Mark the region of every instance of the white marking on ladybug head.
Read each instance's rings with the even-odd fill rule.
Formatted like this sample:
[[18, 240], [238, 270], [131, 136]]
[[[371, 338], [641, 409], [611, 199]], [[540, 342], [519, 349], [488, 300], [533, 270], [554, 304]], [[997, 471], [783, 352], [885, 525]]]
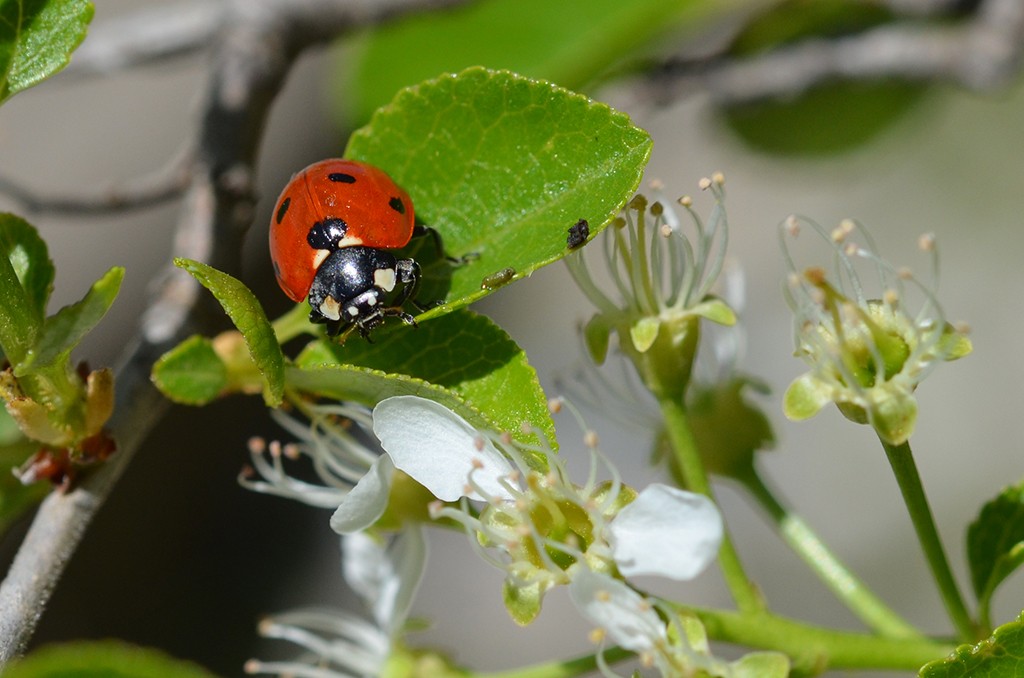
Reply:
[[354, 236], [350, 236], [346, 235], [338, 240], [336, 247], [340, 249], [347, 247], [360, 246], [364, 243], [362, 239]]
[[330, 320], [339, 320], [341, 316], [340, 313], [340, 303], [332, 297], [328, 295], [320, 305], [319, 310], [322, 315]]
[[374, 271], [374, 285], [387, 292], [391, 292], [395, 288], [397, 281], [396, 271], [392, 268], [382, 268]]
[[348, 315], [354, 318], [359, 315], [359, 311], [358, 307], [353, 304], [346, 307], [346, 311]]
[[313, 266], [314, 270], [319, 269], [324, 260], [329, 256], [330, 252], [329, 250], [316, 250], [313, 262]]

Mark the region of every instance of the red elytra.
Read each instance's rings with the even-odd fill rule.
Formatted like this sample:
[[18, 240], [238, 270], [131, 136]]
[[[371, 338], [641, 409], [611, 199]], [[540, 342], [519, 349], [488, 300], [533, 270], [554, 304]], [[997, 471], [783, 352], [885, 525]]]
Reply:
[[[277, 280], [282, 289], [293, 301], [300, 302], [306, 298], [320, 265], [331, 251], [353, 246], [387, 249], [401, 248], [410, 242], [414, 227], [414, 212], [411, 198], [383, 170], [359, 161], [339, 159], [329, 159], [312, 164], [293, 176], [278, 198], [271, 218], [270, 235], [270, 252]], [[344, 229], [344, 237], [331, 244], [329, 249], [316, 249], [308, 242], [310, 231], [315, 225], [341, 221]]]

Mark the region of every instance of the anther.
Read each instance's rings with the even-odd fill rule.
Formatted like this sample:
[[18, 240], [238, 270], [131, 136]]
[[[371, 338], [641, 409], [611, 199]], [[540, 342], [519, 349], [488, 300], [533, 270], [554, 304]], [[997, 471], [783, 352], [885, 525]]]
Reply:
[[936, 237], [934, 233], [925, 233], [918, 237], [918, 247], [921, 251], [930, 253], [934, 251], [936, 247]]
[[792, 237], [797, 237], [800, 232], [800, 227], [798, 219], [795, 215], [790, 215], [785, 222], [785, 227], [788, 234]]

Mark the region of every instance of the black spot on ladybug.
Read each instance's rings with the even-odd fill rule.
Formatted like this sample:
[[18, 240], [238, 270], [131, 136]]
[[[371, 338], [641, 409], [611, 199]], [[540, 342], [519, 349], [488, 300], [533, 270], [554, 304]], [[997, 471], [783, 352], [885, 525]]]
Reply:
[[389, 201], [390, 208], [400, 214], [405, 214], [406, 209], [404, 204], [402, 200], [398, 197], [392, 197]]
[[590, 236], [589, 225], [586, 219], [581, 219], [568, 229], [568, 234], [566, 242], [569, 249], [575, 249], [583, 245]]
[[485, 277], [481, 281], [481, 289], [492, 290], [507, 284], [514, 278], [516, 271], [511, 267], [507, 267]]
[[280, 224], [284, 218], [290, 206], [290, 197], [286, 197], [280, 205], [276, 214], [276, 223]]
[[333, 251], [337, 249], [339, 241], [343, 239], [347, 232], [347, 225], [344, 220], [337, 218], [330, 218], [314, 224], [310, 229], [307, 235], [307, 242], [313, 249]]
[[332, 173], [328, 174], [328, 178], [331, 182], [340, 183], [352, 184], [356, 182], [356, 179], [352, 174], [340, 173]]

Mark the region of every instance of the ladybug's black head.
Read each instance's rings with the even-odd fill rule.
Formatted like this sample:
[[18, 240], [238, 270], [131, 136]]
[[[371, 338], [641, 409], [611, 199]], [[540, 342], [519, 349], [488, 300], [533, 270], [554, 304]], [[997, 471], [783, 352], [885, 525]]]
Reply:
[[329, 218], [322, 221], [318, 222], [311, 227], [307, 235], [307, 242], [313, 249], [333, 251], [338, 249], [338, 243], [346, 236], [348, 226], [344, 220], [337, 218]]

